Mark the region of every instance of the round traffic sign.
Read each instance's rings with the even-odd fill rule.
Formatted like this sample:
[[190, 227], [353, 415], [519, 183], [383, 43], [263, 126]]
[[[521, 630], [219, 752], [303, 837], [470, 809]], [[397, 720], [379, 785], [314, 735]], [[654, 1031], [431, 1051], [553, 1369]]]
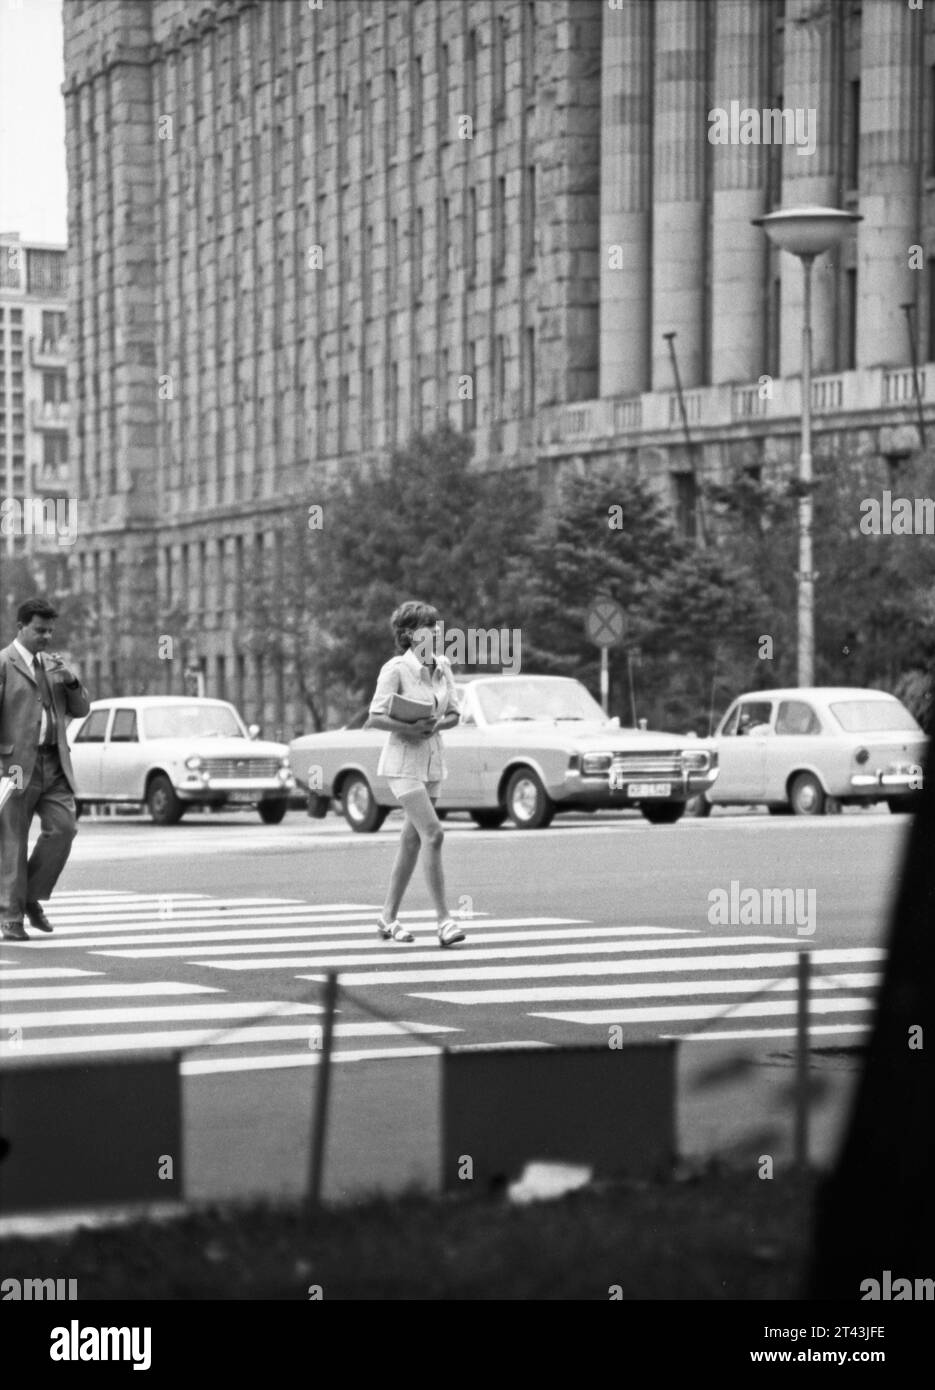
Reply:
[[589, 639], [600, 647], [615, 645], [622, 640], [625, 628], [625, 614], [621, 606], [610, 597], [602, 596], [593, 600], [587, 614], [586, 623], [586, 632]]

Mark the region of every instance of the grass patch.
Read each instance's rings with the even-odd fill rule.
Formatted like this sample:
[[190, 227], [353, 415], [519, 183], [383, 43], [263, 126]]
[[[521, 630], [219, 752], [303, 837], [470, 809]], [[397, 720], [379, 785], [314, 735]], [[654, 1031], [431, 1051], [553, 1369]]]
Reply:
[[590, 1187], [560, 1200], [518, 1207], [502, 1199], [470, 1195], [439, 1198], [417, 1195], [373, 1200], [309, 1216], [298, 1206], [260, 1204], [207, 1207], [164, 1222], [142, 1221], [105, 1229], [82, 1228], [63, 1236], [7, 1239], [0, 1243], [0, 1278], [76, 1278], [79, 1300], [309, 1299], [309, 1286], [320, 1285], [324, 1299], [609, 1299], [611, 1286], [619, 1286], [623, 1300], [691, 1299], [695, 1300], [794, 1299], [800, 1297], [807, 1257], [816, 1179], [812, 1175], [761, 1180], [752, 1161], [740, 1170], [713, 1169], [688, 1181]]

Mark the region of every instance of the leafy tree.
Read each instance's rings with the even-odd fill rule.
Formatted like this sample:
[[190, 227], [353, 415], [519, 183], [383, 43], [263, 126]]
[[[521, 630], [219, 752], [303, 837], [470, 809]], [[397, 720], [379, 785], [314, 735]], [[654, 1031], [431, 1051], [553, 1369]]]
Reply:
[[447, 629], [514, 627], [503, 580], [504, 557], [522, 549], [538, 504], [530, 482], [518, 473], [481, 473], [471, 468], [472, 442], [447, 426], [416, 437], [384, 463], [355, 462], [317, 491], [313, 504], [321, 507], [320, 528], [307, 525], [310, 499], [293, 497], [283, 537], [281, 566], [271, 561], [256, 582], [241, 638], [245, 646], [288, 670], [317, 729], [333, 715], [347, 715], [368, 698], [381, 665], [393, 653], [389, 615], [404, 600], [418, 598], [437, 606]]

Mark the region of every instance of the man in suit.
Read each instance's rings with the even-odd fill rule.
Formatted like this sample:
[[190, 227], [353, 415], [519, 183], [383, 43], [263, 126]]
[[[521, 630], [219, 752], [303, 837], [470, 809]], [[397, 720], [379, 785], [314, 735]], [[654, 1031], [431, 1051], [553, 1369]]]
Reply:
[[[13, 790], [0, 810], [0, 933], [5, 941], [28, 941], [23, 922], [24, 914], [39, 931], [53, 931], [40, 902], [49, 898], [67, 861], [76, 829], [75, 783], [66, 736], [68, 719], [86, 714], [90, 707], [87, 691], [74, 674], [62, 661], [45, 657], [57, 612], [43, 599], [32, 599], [22, 604], [17, 613], [18, 636], [0, 652], [0, 775], [13, 778]], [[27, 862], [27, 852], [30, 824], [38, 810], [42, 831]]]

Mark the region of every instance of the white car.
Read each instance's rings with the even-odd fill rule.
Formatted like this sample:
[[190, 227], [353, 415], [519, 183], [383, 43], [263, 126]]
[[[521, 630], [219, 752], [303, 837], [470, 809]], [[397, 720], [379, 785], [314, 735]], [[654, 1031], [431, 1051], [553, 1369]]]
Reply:
[[285, 744], [252, 738], [234, 706], [222, 700], [188, 697], [148, 696], [105, 699], [93, 702], [87, 716], [69, 726], [68, 737], [77, 788], [78, 809], [89, 803], [146, 805], [154, 824], [166, 825], [178, 822], [189, 805], [254, 805], [264, 823], [280, 823], [295, 785]]
[[842, 804], [887, 803], [892, 812], [910, 811], [920, 789], [928, 739], [912, 714], [892, 695], [877, 689], [841, 687], [803, 687], [749, 692], [731, 703], [712, 738], [718, 753], [719, 778], [689, 808], [689, 813], [705, 815], [716, 805], [765, 804], [773, 814], [819, 815]]
[[[442, 782], [439, 811], [466, 810], [481, 828], [497, 828], [509, 817], [519, 829], [546, 828], [558, 811], [638, 808], [651, 824], [673, 824], [681, 818], [689, 798], [709, 789], [717, 778], [717, 759], [709, 741], [646, 730], [620, 729], [618, 719], [609, 719], [584, 686], [573, 678], [539, 675], [500, 675], [458, 680], [463, 705], [459, 724], [443, 733], [448, 778]], [[386, 779], [376, 771], [387, 733], [365, 728], [367, 709], [342, 730], [301, 736], [289, 745], [297, 781], [311, 792], [310, 810], [320, 815], [336, 800], [352, 830], [365, 834], [377, 830], [397, 802]]]

